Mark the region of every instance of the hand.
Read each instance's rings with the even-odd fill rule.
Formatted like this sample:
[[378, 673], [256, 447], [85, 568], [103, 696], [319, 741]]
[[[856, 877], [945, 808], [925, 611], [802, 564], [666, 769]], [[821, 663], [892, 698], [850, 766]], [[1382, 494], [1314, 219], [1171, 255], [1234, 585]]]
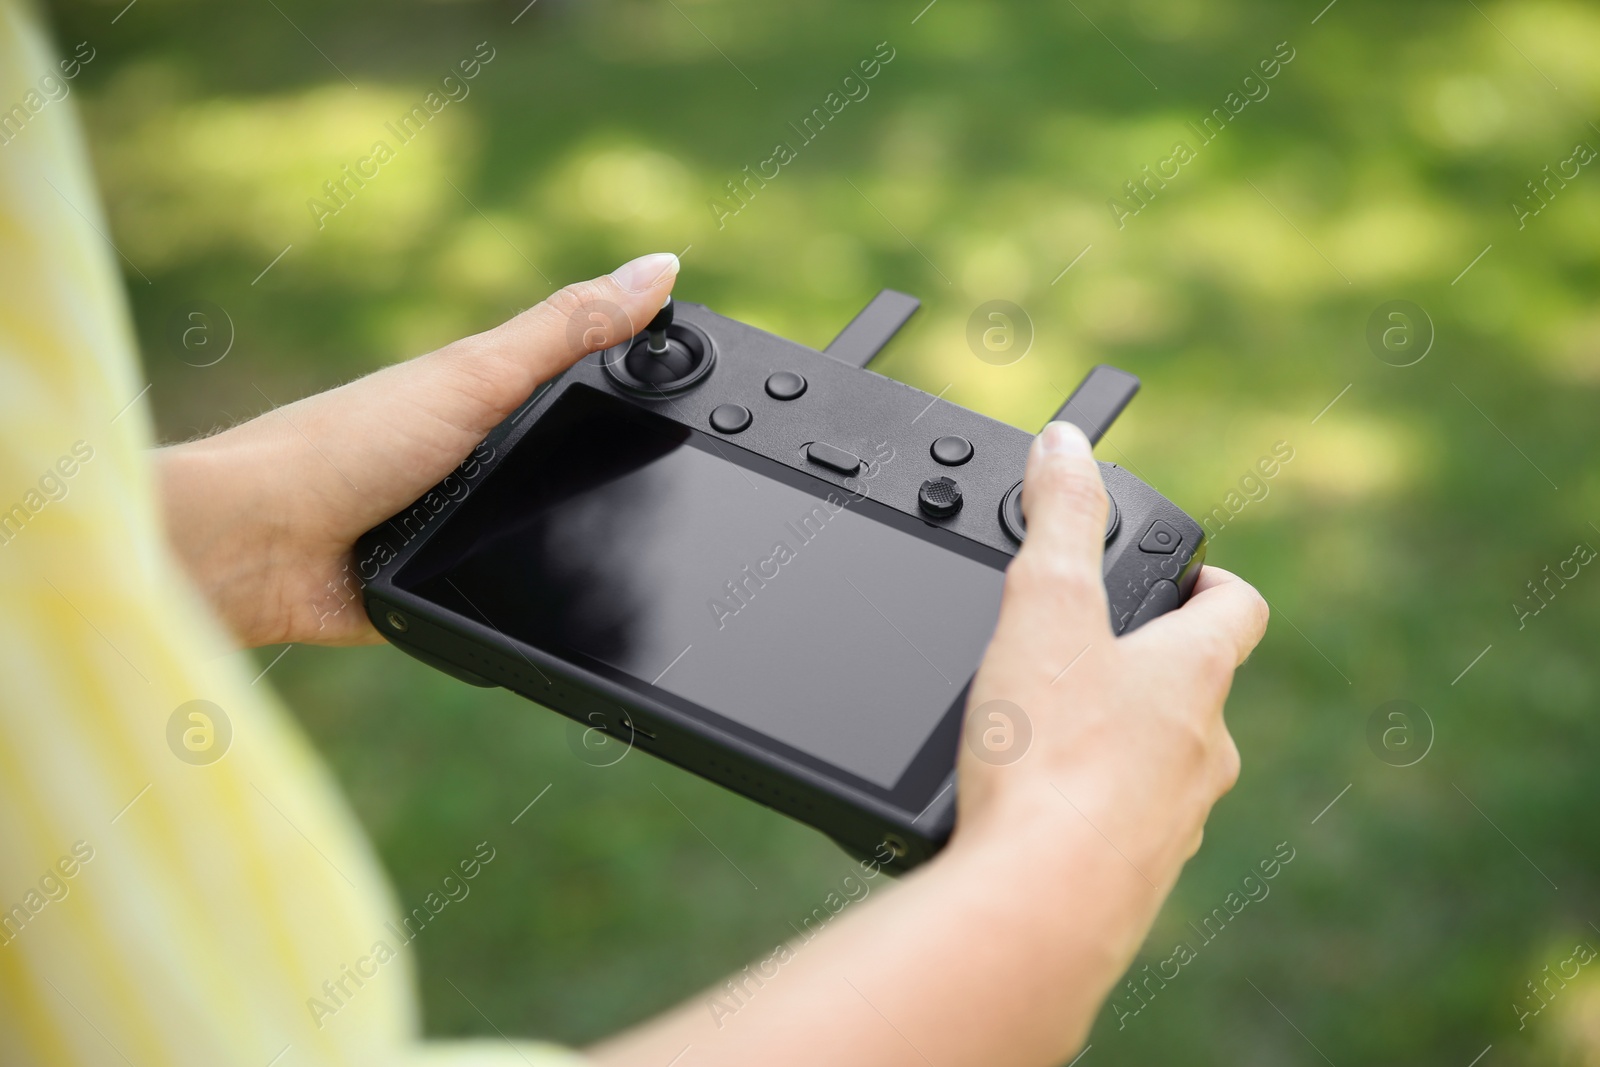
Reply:
[[[1197, 849], [1206, 815], [1239, 776], [1240, 759], [1221, 715], [1233, 674], [1264, 634], [1268, 613], [1264, 600], [1245, 581], [1214, 567], [1204, 568], [1188, 604], [1119, 639], [1112, 635], [1101, 569], [1107, 496], [1087, 439], [1071, 425], [1055, 422], [1036, 440], [1029, 461], [1023, 497], [1029, 536], [1008, 571], [997, 631], [972, 686], [959, 774], [959, 814], [955, 846], [976, 837], [1027, 835], [1031, 848], [1043, 848], [1067, 826], [1087, 824], [1125, 859], [1130, 887], [1160, 902], [1175, 881], [1183, 862]], [[1013, 704], [1032, 727], [1031, 745], [1015, 762], [985, 759], [985, 735], [1015, 715]], [[1129, 931], [1131, 951], [1144, 936], [1141, 928]]]
[[[943, 1067], [1042, 1067], [1067, 1061], [1079, 1049], [1111, 985], [1125, 972], [1184, 862], [1195, 850], [1208, 809], [1238, 776], [1239, 758], [1220, 714], [1233, 671], [1260, 639], [1267, 620], [1266, 604], [1247, 584], [1221, 570], [1205, 568], [1189, 603], [1122, 638], [1112, 636], [1101, 569], [1107, 499], [1087, 442], [1074, 427], [1054, 423], [1033, 447], [1023, 494], [1029, 537], [1008, 570], [998, 629], [973, 684], [959, 767], [958, 821], [952, 842], [936, 859], [832, 921], [815, 939], [789, 945], [790, 960], [728, 1019], [711, 1020], [705, 1004], [741, 986], [755, 969], [592, 1051], [595, 1062], [611, 1067], [640, 1067], [672, 1061], [713, 1065], [924, 1067], [932, 1057]], [[1008, 765], [978, 758], [995, 699], [1015, 704], [1031, 722], [1031, 745]]]
[[157, 460], [169, 541], [224, 623], [249, 647], [286, 642], [354, 644], [380, 641], [361, 607], [358, 582], [349, 564], [355, 539], [435, 486], [540, 385], [590, 352], [618, 343], [642, 329], [664, 303], [677, 277], [677, 257], [662, 252], [633, 260], [605, 277], [568, 286], [498, 327], [340, 387], [279, 408], [216, 436], [159, 450]]
[[[957, 823], [949, 848], [886, 892], [852, 907], [813, 939], [792, 942], [780, 974], [767, 976], [731, 1020], [710, 1018], [705, 1005], [748, 979], [753, 970], [591, 1051], [605, 1067], [638, 1067], [681, 1059], [688, 1064], [923, 1066], [932, 1048], [946, 1067], [1061, 1065], [1079, 1049], [1107, 993], [1128, 966], [1184, 862], [1197, 847], [1206, 814], [1238, 775], [1238, 753], [1222, 722], [1222, 703], [1234, 671], [1267, 627], [1266, 601], [1227, 571], [1206, 567], [1189, 603], [1122, 638], [1112, 637], [1101, 570], [1107, 494], [1085, 438], [1073, 427], [1051, 423], [1030, 455], [1022, 505], [1027, 513], [1027, 541], [1007, 572], [999, 624], [973, 684], [960, 763]], [[1011, 701], [1030, 719], [1033, 743], [1008, 765], [980, 758], [988, 701]]]

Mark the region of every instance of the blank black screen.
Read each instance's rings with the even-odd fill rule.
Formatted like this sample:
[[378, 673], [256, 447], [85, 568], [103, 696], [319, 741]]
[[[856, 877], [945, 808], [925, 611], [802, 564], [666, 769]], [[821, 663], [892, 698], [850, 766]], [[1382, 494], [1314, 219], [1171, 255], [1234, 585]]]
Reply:
[[521, 641], [567, 658], [603, 663], [638, 683], [652, 685], [884, 789], [893, 789], [961, 694], [975, 670], [998, 616], [1003, 557], [986, 549], [956, 549], [956, 539], [888, 508], [859, 497], [582, 385], [567, 389], [401, 573], [402, 586]]

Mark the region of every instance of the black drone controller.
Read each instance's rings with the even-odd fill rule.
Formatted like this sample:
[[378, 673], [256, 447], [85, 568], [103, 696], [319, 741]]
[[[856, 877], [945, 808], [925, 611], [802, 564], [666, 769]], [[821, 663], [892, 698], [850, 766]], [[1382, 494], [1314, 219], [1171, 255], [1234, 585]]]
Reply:
[[[584, 360], [537, 392], [432, 492], [362, 538], [357, 557], [368, 616], [389, 640], [417, 658], [472, 684], [507, 687], [627, 746], [643, 749], [824, 831], [848, 849], [910, 868], [937, 852], [954, 828], [954, 770], [966, 692], [997, 619], [1004, 570], [1025, 535], [1020, 486], [1032, 435], [864, 369], [919, 305], [914, 298], [885, 289], [821, 353], [689, 304], [668, 303], [639, 335]], [[1100, 463], [1110, 500], [1103, 565], [1113, 630], [1121, 635], [1184, 602], [1205, 554], [1202, 527], [1122, 467]], [[1139, 388], [1133, 375], [1105, 366], [1095, 368], [1056, 414], [1097, 441]]]

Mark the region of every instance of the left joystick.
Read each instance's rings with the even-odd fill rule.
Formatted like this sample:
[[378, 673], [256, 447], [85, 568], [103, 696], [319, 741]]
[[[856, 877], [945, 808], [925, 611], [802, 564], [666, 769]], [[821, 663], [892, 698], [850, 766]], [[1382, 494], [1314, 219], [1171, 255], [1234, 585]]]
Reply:
[[666, 302], [658, 312], [646, 326], [647, 350], [653, 356], [659, 358], [667, 356], [669, 352], [667, 332], [674, 319], [674, 304], [670, 294]]
[[711, 345], [703, 331], [689, 323], [675, 323], [675, 303], [670, 297], [641, 333], [634, 337], [621, 360], [606, 363], [614, 379], [626, 389], [654, 396], [683, 389], [700, 380], [711, 368]]

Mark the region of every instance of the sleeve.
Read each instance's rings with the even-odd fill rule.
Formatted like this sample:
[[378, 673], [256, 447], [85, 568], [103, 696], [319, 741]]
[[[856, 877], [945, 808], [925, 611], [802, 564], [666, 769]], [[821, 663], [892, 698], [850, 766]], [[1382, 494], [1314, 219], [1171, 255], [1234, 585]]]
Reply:
[[118, 263], [135, 285], [148, 281], [116, 247], [100, 210], [72, 104], [72, 83], [30, 9], [18, 0], [0, 0], [0, 516], [0, 1003], [0, 1064], [122, 1063], [185, 1065], [413, 1064], [440, 1067], [577, 1064], [576, 1055], [529, 1042], [422, 1042], [407, 929], [371, 848], [324, 767], [241, 653], [231, 649], [165, 549], [149, 466], [149, 388], [137, 365]]

